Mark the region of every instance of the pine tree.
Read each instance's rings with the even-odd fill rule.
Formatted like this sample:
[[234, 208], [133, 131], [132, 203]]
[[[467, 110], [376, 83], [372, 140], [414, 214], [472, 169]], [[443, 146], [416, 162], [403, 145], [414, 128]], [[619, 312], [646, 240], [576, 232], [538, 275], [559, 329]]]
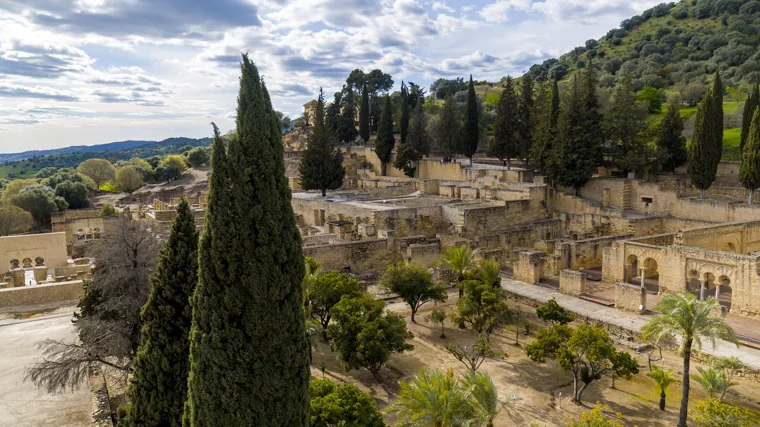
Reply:
[[436, 129], [436, 138], [438, 141], [440, 150], [444, 153], [444, 161], [450, 161], [457, 152], [457, 148], [461, 139], [462, 129], [461, 121], [458, 108], [451, 94], [446, 95], [443, 106], [439, 115], [438, 125]]
[[692, 184], [696, 187], [700, 189], [700, 198], [704, 199], [706, 190], [711, 186], [715, 179], [718, 164], [715, 160], [715, 157], [720, 157], [715, 142], [715, 127], [712, 121], [716, 117], [714, 112], [715, 106], [714, 99], [710, 88], [701, 101], [697, 111], [694, 134], [689, 148], [688, 167], [688, 171]]
[[407, 139], [407, 135], [409, 124], [409, 97], [407, 87], [402, 80], [401, 88], [400, 107], [401, 111], [399, 120], [400, 134], [400, 142], [402, 145], [406, 143]]
[[467, 100], [465, 108], [465, 114], [462, 132], [462, 147], [460, 151], [470, 160], [470, 166], [472, 166], [472, 158], [477, 150], [479, 141], [478, 105], [472, 75], [470, 75], [470, 80], [468, 90]]
[[517, 109], [518, 107], [519, 127], [518, 131], [519, 139], [519, 154], [525, 161], [525, 167], [528, 168], [528, 160], [536, 124], [536, 119], [534, 114], [535, 106], [533, 88], [533, 81], [530, 75], [527, 74], [522, 77], [521, 82], [520, 96], [518, 102]]
[[343, 103], [341, 107], [340, 122], [340, 126], [338, 135], [339, 141], [350, 143], [354, 142], [358, 134], [355, 123], [355, 114], [356, 106], [354, 100], [354, 93], [350, 90], [346, 90], [342, 99]]
[[340, 90], [334, 94], [334, 99], [332, 103], [326, 108], [326, 116], [325, 120], [328, 128], [336, 137], [339, 135], [341, 127], [341, 107], [343, 94]]
[[748, 136], [747, 142], [742, 153], [739, 178], [743, 186], [749, 190], [748, 203], [752, 204], [755, 189], [760, 188], [760, 107], [756, 107]]
[[387, 170], [387, 165], [391, 158], [393, 149], [395, 145], [395, 139], [393, 133], [393, 114], [391, 101], [389, 96], [385, 95], [383, 102], [383, 107], [377, 133], [375, 145], [375, 151], [382, 164], [382, 176], [386, 176]]
[[539, 97], [538, 95], [540, 110], [537, 116], [539, 120], [536, 131], [534, 136], [535, 140], [531, 148], [532, 155], [531, 156], [535, 167], [539, 169], [545, 176], [551, 180], [553, 171], [550, 166], [553, 152], [552, 146], [556, 137], [557, 126], [560, 112], [560, 100], [558, 84], [556, 78], [552, 83], [552, 89], [551, 94], [546, 94], [546, 90], [542, 84], [543, 94], [539, 90]]
[[753, 117], [754, 112], [760, 104], [760, 85], [756, 82], [744, 105], [742, 120], [742, 127], [740, 145], [740, 155], [743, 154], [743, 149], [748, 138]]
[[151, 280], [152, 286], [148, 300], [141, 312], [142, 329], [140, 346], [133, 364], [133, 372], [127, 394], [129, 402], [126, 417], [119, 422], [121, 427], [154, 426], [165, 426], [178, 427], [182, 425], [183, 408], [187, 395], [187, 382], [189, 358], [189, 334], [192, 317], [190, 299], [197, 285], [198, 273], [198, 235], [193, 214], [187, 201], [183, 199], [178, 206], [168, 239], [160, 253], [156, 270]]
[[366, 82], [365, 82], [362, 89], [361, 102], [359, 120], [359, 130], [360, 136], [366, 145], [369, 140], [370, 136], [370, 124], [369, 103], [369, 99], [367, 87]]
[[629, 171], [640, 172], [645, 170], [649, 162], [649, 151], [642, 133], [646, 126], [643, 116], [645, 112], [636, 103], [637, 98], [634, 88], [631, 75], [625, 75], [615, 91], [612, 107], [605, 118], [605, 126], [610, 156], [614, 159], [614, 163], [626, 176]]
[[342, 186], [345, 173], [343, 165], [343, 154], [335, 144], [335, 136], [328, 130], [324, 117], [324, 96], [322, 90], [320, 89], [313, 125], [309, 134], [307, 146], [302, 156], [299, 171], [301, 186], [306, 190], [320, 190], [324, 198], [327, 190], [335, 190]]
[[552, 147], [551, 171], [550, 176], [561, 186], [574, 187], [576, 194], [579, 188], [584, 185], [593, 174], [598, 164], [598, 156], [595, 151], [599, 148], [593, 138], [588, 135], [589, 113], [583, 109], [587, 101], [584, 94], [579, 88], [578, 78], [574, 76], [571, 90], [565, 95], [558, 123], [557, 136]]
[[493, 137], [489, 145], [488, 151], [488, 155], [497, 157], [509, 168], [511, 159], [521, 153], [520, 148], [520, 134], [518, 133], [520, 129], [518, 105], [517, 98], [514, 89], [512, 77], [508, 76], [496, 109], [496, 115], [493, 127]]
[[284, 170], [283, 143], [269, 95], [254, 65], [244, 53], [236, 122], [237, 132], [226, 148], [219, 137], [214, 140], [208, 204], [205, 219], [205, 230], [199, 246], [199, 281], [192, 300], [193, 317], [190, 338], [190, 372], [183, 424], [190, 427], [211, 426], [308, 426], [310, 363], [309, 348], [303, 312], [301, 282], [305, 271], [299, 232], [290, 202], [291, 196]]
[[713, 97], [714, 107], [713, 116], [714, 135], [713, 135], [717, 151], [717, 155], [714, 159], [716, 172], [721, 159], [723, 150], [723, 126], [724, 122], [723, 103], [723, 84], [718, 70], [716, 73], [713, 85]]
[[680, 115], [679, 107], [680, 101], [674, 96], [669, 104], [667, 112], [660, 124], [660, 128], [657, 136], [655, 140], [662, 170], [669, 172], [673, 172], [676, 168], [681, 166], [687, 161], [686, 140], [682, 134], [684, 127], [683, 120]]

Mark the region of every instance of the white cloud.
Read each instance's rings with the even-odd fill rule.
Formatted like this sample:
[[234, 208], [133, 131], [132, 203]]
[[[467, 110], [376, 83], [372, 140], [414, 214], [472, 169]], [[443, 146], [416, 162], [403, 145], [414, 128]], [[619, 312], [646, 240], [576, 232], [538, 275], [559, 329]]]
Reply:
[[453, 13], [455, 12], [455, 9], [446, 5], [444, 1], [434, 1], [432, 4], [432, 9], [435, 10], [441, 10]]
[[510, 9], [521, 10], [528, 10], [531, 6], [531, 0], [499, 0], [494, 3], [488, 4], [479, 11], [480, 16], [485, 20], [489, 22], [502, 23], [508, 20], [508, 12]]

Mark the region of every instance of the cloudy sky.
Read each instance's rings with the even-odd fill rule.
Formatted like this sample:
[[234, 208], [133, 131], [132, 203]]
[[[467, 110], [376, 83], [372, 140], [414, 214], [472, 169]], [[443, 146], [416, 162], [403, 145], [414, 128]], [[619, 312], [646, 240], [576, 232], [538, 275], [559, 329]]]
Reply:
[[0, 0], [0, 153], [78, 145], [87, 145], [131, 139], [161, 139], [174, 136], [202, 137], [211, 135], [210, 121], [216, 122], [224, 132], [234, 126], [239, 54], [247, 50], [265, 78], [276, 108], [296, 118], [303, 103], [314, 97], [321, 85], [330, 98], [353, 68], [379, 68], [393, 76], [397, 88], [402, 79], [427, 86], [436, 78], [472, 75], [477, 79], [497, 79], [506, 74], [519, 75], [533, 63], [561, 54], [591, 38], [599, 38], [621, 21], [660, 2], [656, 0], [437, 0]]

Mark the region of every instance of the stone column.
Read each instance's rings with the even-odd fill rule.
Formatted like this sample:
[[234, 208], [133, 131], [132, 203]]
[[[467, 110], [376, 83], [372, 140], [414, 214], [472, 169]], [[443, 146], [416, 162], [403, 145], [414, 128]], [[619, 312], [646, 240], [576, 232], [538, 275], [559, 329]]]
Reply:
[[12, 279], [13, 287], [21, 287], [26, 285], [25, 280], [25, 270], [22, 268], [18, 268], [13, 270], [12, 271]]
[[38, 284], [47, 280], [48, 272], [48, 268], [44, 266], [36, 266], [38, 267], [34, 267], [34, 276], [35, 280]]
[[707, 280], [701, 280], [700, 283], [700, 301], [704, 301], [704, 298], [705, 290], [707, 286]]
[[645, 273], [646, 269], [642, 267], [640, 270], [641, 274], [640, 275], [640, 284], [641, 288], [645, 288]]
[[715, 294], [715, 299], [718, 300], [720, 292], [720, 284], [716, 283]]

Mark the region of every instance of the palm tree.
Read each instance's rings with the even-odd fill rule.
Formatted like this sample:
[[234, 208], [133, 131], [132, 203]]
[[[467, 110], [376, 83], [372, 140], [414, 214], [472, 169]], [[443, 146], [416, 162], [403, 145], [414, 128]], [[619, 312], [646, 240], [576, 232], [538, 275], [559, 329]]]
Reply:
[[728, 389], [737, 383], [730, 381], [722, 370], [711, 368], [697, 368], [697, 369], [700, 374], [691, 377], [697, 382], [702, 385], [705, 390], [708, 394], [710, 399], [714, 399], [717, 397], [721, 403], [724, 396]]
[[695, 296], [687, 291], [677, 294], [669, 293], [664, 295], [653, 309], [662, 313], [649, 321], [642, 327], [642, 335], [645, 340], [653, 340], [656, 344], [671, 338], [675, 335], [680, 335], [683, 360], [682, 394], [678, 427], [687, 427], [688, 402], [689, 392], [689, 376], [691, 353], [694, 343], [701, 350], [703, 339], [709, 340], [714, 348], [720, 338], [738, 345], [736, 334], [723, 318], [712, 316], [713, 311], [719, 309], [719, 304], [715, 298], [711, 297], [704, 301], [697, 300]]
[[437, 369], [429, 372], [423, 371], [408, 382], [404, 381], [399, 382], [401, 389], [396, 400], [390, 408], [391, 411], [397, 414], [401, 425], [425, 427], [458, 427], [464, 425], [472, 419], [472, 409], [468, 401], [469, 395], [468, 391], [454, 376], [453, 370], [442, 372]]
[[316, 267], [312, 267], [312, 263], [305, 261], [305, 274], [302, 280], [302, 294], [305, 316], [306, 314], [307, 319], [311, 317], [310, 306], [310, 291], [314, 284], [317, 277], [321, 272], [321, 266], [315, 263]]
[[498, 263], [491, 259], [481, 260], [478, 266], [473, 272], [473, 275], [479, 280], [484, 283], [489, 284], [495, 287], [499, 287], [501, 283], [501, 277], [500, 275], [501, 271]]
[[494, 420], [504, 406], [498, 399], [498, 393], [492, 380], [487, 374], [479, 372], [471, 372], [464, 377], [465, 383], [469, 386], [470, 404], [473, 410], [473, 422], [478, 425], [484, 424], [488, 427], [494, 427]]
[[444, 250], [442, 254], [442, 262], [458, 275], [456, 284], [459, 289], [459, 297], [462, 298], [464, 290], [461, 284], [465, 277], [466, 272], [475, 267], [476, 263], [476, 251], [473, 251], [469, 245], [465, 246], [459, 247], [451, 247]]
[[666, 395], [666, 390], [669, 385], [677, 381], [677, 380], [672, 369], [669, 369], [666, 371], [656, 366], [653, 371], [647, 375], [652, 378], [660, 390], [660, 398], [659, 407], [661, 411], [665, 411]]

